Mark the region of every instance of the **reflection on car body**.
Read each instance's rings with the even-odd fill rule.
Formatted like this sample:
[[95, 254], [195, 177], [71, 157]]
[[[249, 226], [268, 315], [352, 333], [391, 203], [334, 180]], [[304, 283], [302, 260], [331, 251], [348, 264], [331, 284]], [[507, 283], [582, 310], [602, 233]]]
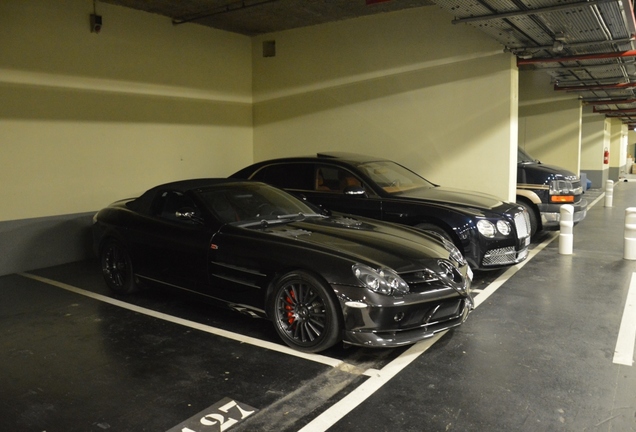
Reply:
[[456, 247], [444, 238], [409, 228], [359, 217], [339, 215], [326, 216], [310, 205], [277, 188], [262, 183], [222, 179], [198, 179], [164, 184], [149, 190], [138, 198], [116, 202], [95, 214], [93, 229], [96, 250], [99, 255], [105, 282], [118, 294], [136, 291], [138, 282], [167, 285], [191, 292], [233, 309], [272, 320], [279, 335], [290, 347], [309, 352], [321, 351], [341, 341], [347, 344], [377, 347], [393, 347], [416, 342], [463, 323], [472, 307], [470, 288], [470, 268]]
[[527, 257], [530, 242], [528, 213], [516, 203], [504, 202], [493, 196], [480, 193], [441, 187], [432, 183], [397, 163], [384, 159], [345, 153], [322, 153], [315, 157], [283, 158], [256, 163], [237, 172], [230, 177], [266, 182], [298, 195], [323, 208], [411, 226], [426, 231], [437, 232], [453, 242], [465, 256], [472, 268], [480, 270], [495, 269], [519, 263]]

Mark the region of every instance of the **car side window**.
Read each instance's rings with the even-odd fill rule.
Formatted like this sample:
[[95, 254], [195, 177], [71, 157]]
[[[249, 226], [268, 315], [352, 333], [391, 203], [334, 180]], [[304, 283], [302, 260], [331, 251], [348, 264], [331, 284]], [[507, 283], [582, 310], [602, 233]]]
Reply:
[[320, 191], [327, 191], [339, 193], [343, 193], [347, 188], [354, 187], [364, 187], [362, 181], [352, 173], [344, 169], [332, 166], [318, 165], [315, 172], [315, 190]]
[[252, 180], [262, 181], [280, 188], [300, 190], [314, 190], [314, 171], [313, 164], [309, 163], [290, 163], [288, 164], [278, 164], [267, 166], [258, 171], [252, 178]]
[[[153, 214], [162, 219], [187, 224], [194, 224], [196, 219], [201, 219], [202, 215], [199, 209], [190, 197], [180, 192], [174, 191], [164, 191], [157, 199], [153, 206]], [[190, 217], [184, 217], [184, 213], [191, 213]]]

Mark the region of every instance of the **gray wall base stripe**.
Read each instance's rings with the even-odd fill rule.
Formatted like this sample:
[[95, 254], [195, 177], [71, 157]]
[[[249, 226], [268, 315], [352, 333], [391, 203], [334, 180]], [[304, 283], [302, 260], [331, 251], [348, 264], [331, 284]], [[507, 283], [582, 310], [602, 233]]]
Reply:
[[95, 212], [0, 222], [0, 275], [3, 275], [57, 265], [86, 259], [93, 257], [91, 232], [92, 218]]

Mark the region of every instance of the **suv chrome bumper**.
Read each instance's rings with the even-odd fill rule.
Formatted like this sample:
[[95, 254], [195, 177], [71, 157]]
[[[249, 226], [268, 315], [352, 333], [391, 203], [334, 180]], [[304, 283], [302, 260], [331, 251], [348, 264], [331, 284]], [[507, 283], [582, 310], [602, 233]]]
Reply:
[[[560, 204], [546, 204], [544, 205], [539, 205], [539, 207], [543, 229], [559, 229], [560, 219]], [[586, 217], [587, 209], [587, 200], [582, 200], [574, 206], [573, 222], [576, 224]]]

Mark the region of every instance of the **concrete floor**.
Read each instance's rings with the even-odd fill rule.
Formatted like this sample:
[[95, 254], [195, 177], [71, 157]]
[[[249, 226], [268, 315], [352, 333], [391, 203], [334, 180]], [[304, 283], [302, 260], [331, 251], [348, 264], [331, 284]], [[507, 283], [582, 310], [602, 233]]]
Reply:
[[129, 297], [113, 297], [103, 283], [97, 262], [87, 261], [0, 277], [0, 430], [6, 431], [236, 431], [636, 431], [636, 373], [632, 366], [612, 362], [631, 280], [636, 270], [636, 261], [623, 260], [623, 232], [625, 208], [636, 206], [636, 183], [620, 182], [614, 188], [613, 208], [603, 207], [603, 199], [591, 208], [586, 219], [574, 228], [574, 255], [558, 254], [558, 233], [542, 234], [533, 244], [533, 255], [524, 265], [508, 270], [477, 275], [474, 285], [480, 292], [477, 296], [478, 307], [460, 328], [409, 348], [382, 350], [336, 347], [321, 355], [300, 356], [281, 345], [270, 323], [208, 306], [171, 292], [151, 289]]

